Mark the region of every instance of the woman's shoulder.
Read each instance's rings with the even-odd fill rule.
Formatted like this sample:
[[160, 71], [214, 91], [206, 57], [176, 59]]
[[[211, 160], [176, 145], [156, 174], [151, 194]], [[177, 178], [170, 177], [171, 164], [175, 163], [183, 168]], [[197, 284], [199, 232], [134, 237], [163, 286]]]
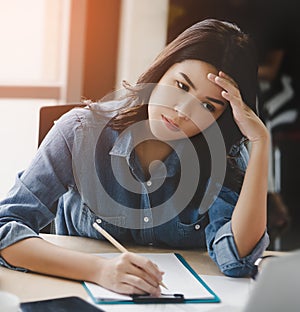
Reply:
[[83, 138], [86, 142], [87, 141], [93, 140], [94, 137], [99, 137], [99, 133], [104, 129], [109, 122], [118, 112], [120, 108], [124, 106], [124, 101], [114, 100], [112, 101], [89, 103], [85, 106], [81, 106], [73, 108], [69, 111], [60, 117], [55, 123], [55, 129], [63, 136], [65, 140], [68, 144], [73, 146], [73, 142], [81, 142]]
[[129, 107], [131, 102], [133, 105], [133, 102], [129, 100], [131, 99], [125, 98], [121, 99], [115, 100], [105, 100], [97, 102], [92, 102], [88, 104], [89, 109], [95, 114], [99, 116], [110, 118], [114, 117], [119, 111], [125, 107]]
[[56, 122], [59, 126], [65, 128], [65, 127], [70, 128], [79, 126], [92, 126], [95, 122], [98, 126], [100, 123], [104, 123], [108, 120], [112, 118], [117, 114], [119, 109], [120, 109], [124, 106], [125, 102], [121, 100], [111, 100], [113, 101], [97, 102], [87, 102], [85, 106], [79, 105], [77, 108], [76, 106], [66, 113], [59, 118]]

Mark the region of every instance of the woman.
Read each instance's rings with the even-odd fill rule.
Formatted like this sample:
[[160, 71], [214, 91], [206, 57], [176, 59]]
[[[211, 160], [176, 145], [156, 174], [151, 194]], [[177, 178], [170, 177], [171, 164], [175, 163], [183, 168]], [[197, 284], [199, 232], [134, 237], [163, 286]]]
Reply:
[[[255, 108], [257, 67], [251, 42], [235, 25], [215, 20], [205, 20], [189, 28], [165, 48], [152, 65], [140, 78], [136, 86], [125, 85], [128, 92], [119, 99], [92, 104], [86, 109], [76, 109], [63, 116], [48, 134], [29, 168], [18, 176], [16, 183], [0, 207], [1, 265], [21, 270], [27, 270], [74, 279], [90, 281], [124, 294], [143, 293], [160, 294], [159, 284], [163, 274], [155, 264], [138, 255], [126, 253], [109, 260], [53, 246], [38, 237], [39, 230], [55, 218], [49, 208], [59, 199], [56, 222], [57, 234], [85, 236], [100, 239], [104, 238], [91, 227], [95, 220], [121, 242], [129, 241], [139, 244], [161, 245], [179, 248], [207, 248], [210, 255], [222, 272], [230, 276], [249, 276], [255, 273], [255, 261], [267, 247], [266, 217], [267, 171], [269, 139], [267, 130], [254, 112]], [[248, 154], [244, 144], [245, 139], [251, 142], [251, 154], [247, 165]]]

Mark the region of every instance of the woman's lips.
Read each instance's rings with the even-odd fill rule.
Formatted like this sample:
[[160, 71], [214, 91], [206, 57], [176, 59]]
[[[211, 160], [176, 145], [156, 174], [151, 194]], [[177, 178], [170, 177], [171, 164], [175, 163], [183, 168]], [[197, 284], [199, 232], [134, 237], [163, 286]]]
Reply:
[[171, 120], [166, 117], [163, 115], [161, 115], [161, 117], [164, 123], [169, 130], [177, 132], [181, 130], [180, 129], [178, 125]]

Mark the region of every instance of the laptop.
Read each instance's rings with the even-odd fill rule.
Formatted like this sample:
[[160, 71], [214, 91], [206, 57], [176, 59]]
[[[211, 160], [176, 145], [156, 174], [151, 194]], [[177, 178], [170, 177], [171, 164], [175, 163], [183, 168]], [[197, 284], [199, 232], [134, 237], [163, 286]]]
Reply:
[[300, 250], [296, 251], [292, 251], [285, 255], [277, 257], [272, 257], [263, 267], [252, 287], [247, 301], [241, 311], [246, 312], [300, 312]]

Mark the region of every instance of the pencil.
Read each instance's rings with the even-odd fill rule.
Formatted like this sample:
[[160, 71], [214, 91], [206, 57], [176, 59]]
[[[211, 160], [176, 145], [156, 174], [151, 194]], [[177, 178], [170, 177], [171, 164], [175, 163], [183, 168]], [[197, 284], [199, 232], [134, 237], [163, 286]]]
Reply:
[[[120, 251], [121, 251], [122, 253], [127, 252], [129, 251], [114, 238], [105, 230], [95, 222], [94, 221], [93, 226], [100, 234], [101, 234], [113, 245]], [[166, 289], [168, 289], [164, 283], [162, 282], [160, 282], [160, 285]]]

